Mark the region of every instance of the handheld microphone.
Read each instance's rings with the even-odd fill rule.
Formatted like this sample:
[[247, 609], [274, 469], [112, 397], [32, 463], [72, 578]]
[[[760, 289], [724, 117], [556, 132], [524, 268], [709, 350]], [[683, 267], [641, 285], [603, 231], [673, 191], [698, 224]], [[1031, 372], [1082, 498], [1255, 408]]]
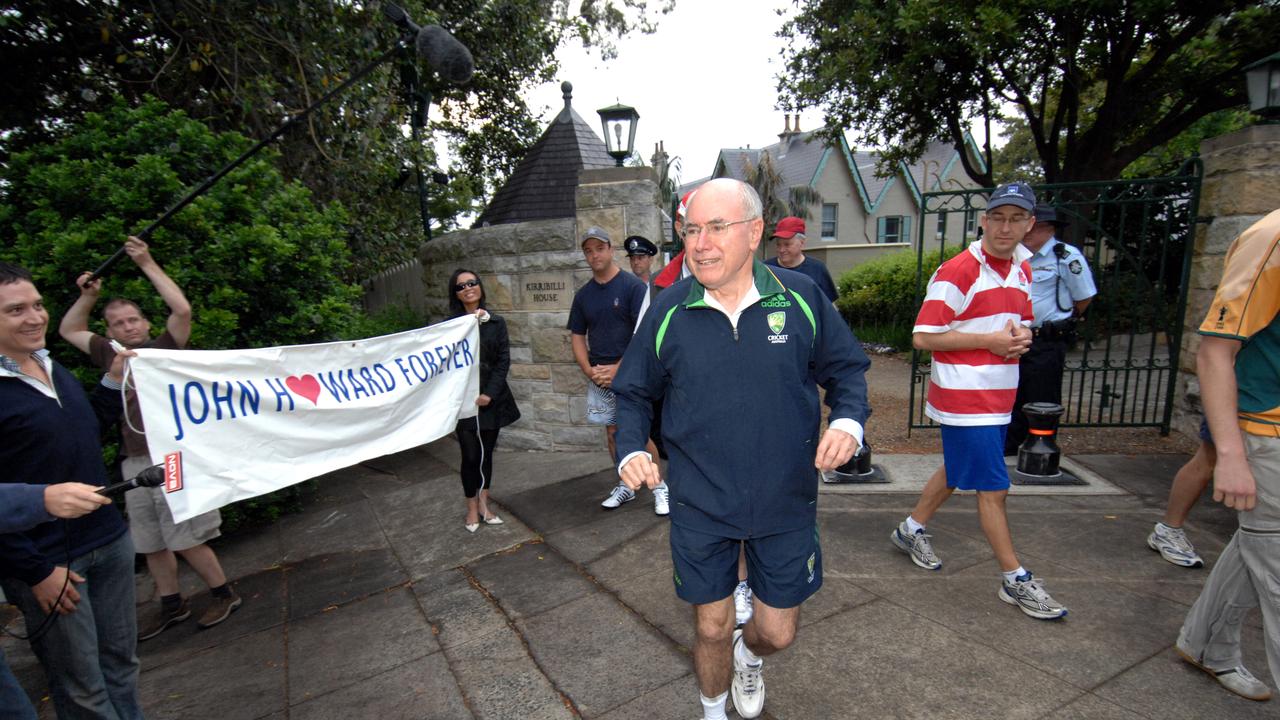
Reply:
[[474, 71], [474, 60], [468, 48], [445, 29], [435, 24], [422, 27], [413, 22], [404, 9], [392, 3], [382, 3], [383, 15], [408, 34], [414, 34], [415, 51], [445, 82], [456, 85], [465, 84], [471, 77]]
[[164, 483], [164, 469], [162, 465], [155, 465], [146, 468], [133, 478], [109, 485], [96, 491], [99, 495], [105, 495], [140, 487], [158, 487]]

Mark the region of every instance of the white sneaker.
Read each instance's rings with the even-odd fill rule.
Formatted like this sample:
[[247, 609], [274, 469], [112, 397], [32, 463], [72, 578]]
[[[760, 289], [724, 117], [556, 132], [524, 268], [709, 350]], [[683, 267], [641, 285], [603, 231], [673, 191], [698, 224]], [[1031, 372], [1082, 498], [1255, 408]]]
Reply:
[[669, 513], [669, 491], [665, 481], [653, 488], [654, 504], [654, 514], [660, 516], [667, 516]]
[[733, 651], [733, 672], [731, 690], [734, 707], [741, 717], [747, 719], [756, 718], [762, 713], [765, 699], [765, 686], [762, 676], [763, 661], [753, 666], [742, 663], [738, 660], [737, 647], [742, 641], [743, 630], [737, 628], [734, 632]]
[[612, 490], [610, 494], [601, 504], [604, 509], [609, 510], [615, 509], [635, 498], [635, 493], [624, 485], [620, 483]]
[[1266, 684], [1256, 678], [1241, 664], [1224, 670], [1215, 670], [1204, 665], [1188, 650], [1184, 648], [1180, 637], [1175, 646], [1175, 651], [1187, 662], [1210, 675], [1227, 690], [1248, 699], [1261, 702], [1269, 700], [1271, 696], [1271, 690]]
[[739, 582], [734, 592], [734, 602], [736, 621], [736, 625], [740, 627], [744, 625], [749, 621], [753, 614], [753, 604], [752, 593], [746, 580]]
[[1166, 561], [1179, 566], [1192, 568], [1203, 567], [1203, 560], [1196, 552], [1186, 535], [1183, 529], [1170, 527], [1161, 522], [1157, 522], [1148, 537], [1147, 544], [1151, 549], [1159, 552]]

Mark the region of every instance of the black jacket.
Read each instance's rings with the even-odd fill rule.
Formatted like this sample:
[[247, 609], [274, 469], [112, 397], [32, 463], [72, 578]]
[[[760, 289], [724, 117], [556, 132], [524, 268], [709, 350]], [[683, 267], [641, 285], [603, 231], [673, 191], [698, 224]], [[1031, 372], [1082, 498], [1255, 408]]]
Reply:
[[[521, 415], [507, 382], [507, 377], [510, 367], [509, 337], [505, 319], [490, 311], [489, 321], [480, 324], [480, 393], [491, 397], [490, 405], [479, 408], [479, 426], [481, 430], [492, 430], [501, 428], [516, 422]], [[468, 418], [459, 423], [466, 422], [469, 427], [474, 427], [474, 419]]]

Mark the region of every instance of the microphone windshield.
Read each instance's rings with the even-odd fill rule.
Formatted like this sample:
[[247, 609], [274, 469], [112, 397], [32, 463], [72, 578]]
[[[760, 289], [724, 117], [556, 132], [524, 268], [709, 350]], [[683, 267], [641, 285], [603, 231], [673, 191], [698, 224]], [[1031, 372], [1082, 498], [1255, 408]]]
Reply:
[[445, 82], [455, 85], [465, 84], [471, 77], [474, 71], [474, 62], [470, 51], [448, 31], [438, 25], [431, 24], [420, 29], [415, 41], [416, 51]]

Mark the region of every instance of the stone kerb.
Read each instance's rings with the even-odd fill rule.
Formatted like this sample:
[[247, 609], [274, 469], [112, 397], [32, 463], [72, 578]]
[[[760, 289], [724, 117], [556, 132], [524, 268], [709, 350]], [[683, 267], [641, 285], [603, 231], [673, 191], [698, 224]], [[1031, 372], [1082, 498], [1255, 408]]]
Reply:
[[1197, 432], [1202, 411], [1195, 374], [1195, 358], [1200, 339], [1197, 330], [1209, 307], [1221, 276], [1226, 251], [1238, 235], [1263, 216], [1280, 206], [1280, 126], [1256, 126], [1205, 141], [1200, 145], [1204, 171], [1199, 215], [1210, 219], [1210, 223], [1198, 225], [1196, 233], [1180, 357], [1178, 385], [1173, 422], [1175, 428], [1192, 436]]

